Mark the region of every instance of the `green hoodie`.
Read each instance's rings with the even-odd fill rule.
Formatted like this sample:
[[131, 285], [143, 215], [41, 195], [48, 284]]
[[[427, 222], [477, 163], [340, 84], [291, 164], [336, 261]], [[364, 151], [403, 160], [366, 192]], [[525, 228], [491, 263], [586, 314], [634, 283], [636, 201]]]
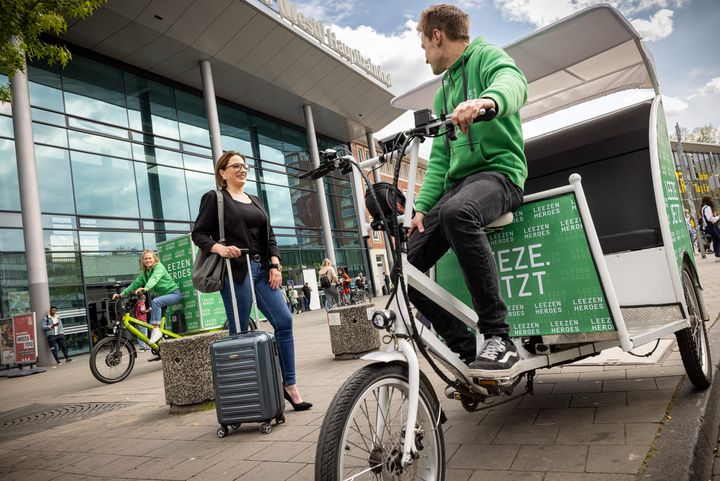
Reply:
[[[445, 191], [454, 183], [476, 173], [485, 171], [501, 173], [523, 190], [527, 173], [527, 164], [524, 152], [522, 129], [519, 111], [527, 98], [527, 81], [510, 56], [501, 49], [486, 43], [480, 36], [467, 46], [463, 54], [443, 75], [442, 85], [435, 94], [434, 111], [439, 117], [443, 112], [450, 115], [458, 104], [465, 100], [487, 97], [493, 99], [497, 106], [497, 116], [491, 121], [471, 124], [468, 136], [457, 130], [457, 140], [449, 142], [449, 149], [445, 137], [435, 138], [423, 184], [416, 201], [416, 210], [426, 214], [437, 202]], [[470, 147], [468, 137], [472, 140], [474, 151]], [[463, 77], [464, 71], [466, 81], [467, 97]]]
[[179, 289], [179, 287], [169, 274], [163, 264], [158, 263], [150, 270], [144, 271], [127, 287], [122, 291], [122, 295], [126, 295], [140, 287], [144, 287], [148, 291], [152, 291], [157, 296], [162, 296]]

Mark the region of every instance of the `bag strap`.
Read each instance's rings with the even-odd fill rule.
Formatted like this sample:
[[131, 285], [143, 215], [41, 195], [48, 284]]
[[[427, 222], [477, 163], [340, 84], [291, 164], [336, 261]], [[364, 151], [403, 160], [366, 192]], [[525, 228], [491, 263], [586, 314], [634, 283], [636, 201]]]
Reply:
[[224, 216], [224, 197], [221, 189], [216, 190], [217, 205], [218, 213], [219, 233], [220, 239], [217, 241], [225, 246], [225, 239]]

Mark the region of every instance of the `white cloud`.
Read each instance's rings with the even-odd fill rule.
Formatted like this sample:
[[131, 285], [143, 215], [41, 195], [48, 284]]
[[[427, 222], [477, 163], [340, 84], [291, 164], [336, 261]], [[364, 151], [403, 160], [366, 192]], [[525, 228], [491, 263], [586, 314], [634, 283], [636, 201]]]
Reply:
[[395, 93], [402, 93], [433, 77], [429, 66], [425, 65], [424, 56], [416, 30], [417, 22], [409, 19], [400, 32], [389, 34], [380, 33], [371, 27], [362, 25], [354, 28], [346, 27], [330, 26], [331, 29], [341, 41], [361, 52], [363, 56], [368, 57], [385, 71], [391, 75], [392, 83], [391, 91]]
[[356, 3], [351, 0], [300, 0], [292, 2], [298, 7], [299, 12], [308, 17], [318, 20], [327, 20], [332, 18], [334, 22], [340, 22], [354, 13], [354, 8]]
[[668, 9], [661, 9], [650, 17], [649, 20], [641, 19], [636, 19], [630, 20], [632, 24], [643, 39], [649, 42], [659, 40], [667, 37], [673, 32], [673, 11]]
[[670, 97], [666, 95], [662, 95], [662, 98], [664, 110], [667, 115], [675, 115], [680, 113], [688, 109], [689, 107], [688, 103], [678, 98]]
[[714, 77], [709, 81], [702, 87], [688, 97], [689, 99], [693, 99], [699, 97], [703, 97], [709, 95], [720, 94], [720, 77]]
[[[575, 12], [600, 3], [610, 3], [629, 19], [632, 24], [643, 38], [647, 41], [655, 41], [669, 36], [673, 29], [673, 11], [666, 7], [673, 7], [678, 8], [685, 4], [687, 0], [613, 0], [602, 2], [595, 0], [493, 0], [494, 5], [507, 20], [530, 23], [539, 28], [554, 22]], [[631, 18], [638, 13], [654, 11], [648, 18]]]

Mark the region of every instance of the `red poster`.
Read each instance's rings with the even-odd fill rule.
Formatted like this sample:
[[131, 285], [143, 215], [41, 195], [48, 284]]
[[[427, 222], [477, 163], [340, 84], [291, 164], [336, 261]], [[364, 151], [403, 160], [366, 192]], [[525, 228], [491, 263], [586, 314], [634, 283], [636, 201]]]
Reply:
[[15, 348], [15, 364], [27, 364], [36, 362], [36, 358], [35, 319], [32, 313], [12, 317], [13, 321]]

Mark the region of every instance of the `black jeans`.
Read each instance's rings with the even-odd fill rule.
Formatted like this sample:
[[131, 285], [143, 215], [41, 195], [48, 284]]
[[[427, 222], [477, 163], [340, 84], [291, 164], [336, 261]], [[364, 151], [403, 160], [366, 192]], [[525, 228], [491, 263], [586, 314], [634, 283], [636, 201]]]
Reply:
[[66, 361], [70, 358], [68, 352], [67, 346], [66, 345], [65, 338], [63, 334], [57, 335], [49, 335], [48, 340], [53, 356], [56, 362], [59, 363], [59, 356], [58, 349], [62, 350], [64, 356]]
[[[523, 192], [503, 175], [498, 173], [482, 172], [470, 176], [458, 182], [445, 192], [437, 203], [426, 215], [423, 221], [425, 232], [421, 234], [417, 230], [410, 236], [408, 258], [409, 262], [422, 271], [428, 271], [451, 247], [457, 256], [465, 281], [472, 297], [474, 309], [478, 315], [478, 329], [483, 334], [505, 334], [510, 331], [506, 320], [507, 308], [500, 294], [498, 277], [492, 251], [483, 227], [507, 212], [515, 210], [521, 205]], [[421, 313], [430, 320], [434, 328], [444, 339], [450, 349], [465, 358], [474, 359], [476, 340], [462, 322], [415, 289], [411, 287], [409, 291], [410, 300]]]
[[705, 230], [710, 236], [712, 240], [712, 246], [714, 253], [715, 257], [720, 257], [720, 233], [717, 224], [713, 224], [708, 222]]

